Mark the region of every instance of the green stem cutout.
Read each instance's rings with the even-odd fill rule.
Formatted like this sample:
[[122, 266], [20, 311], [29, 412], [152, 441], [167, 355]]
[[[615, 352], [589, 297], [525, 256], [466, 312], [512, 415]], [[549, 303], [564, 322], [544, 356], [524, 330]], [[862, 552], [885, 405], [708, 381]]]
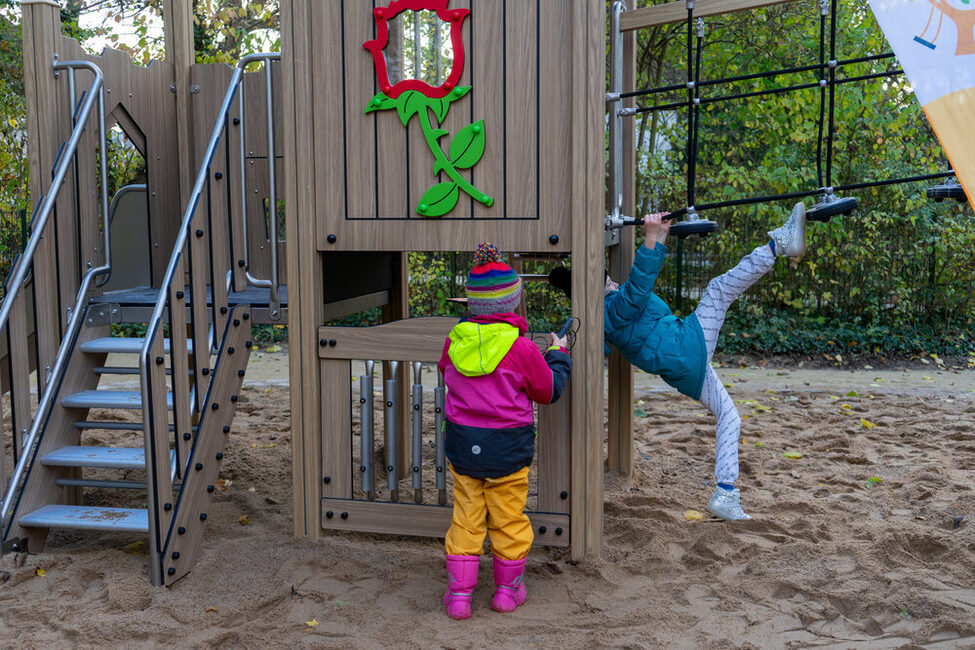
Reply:
[[434, 128], [430, 115], [431, 111], [441, 125], [444, 121], [451, 103], [461, 98], [470, 91], [471, 87], [457, 87], [446, 97], [439, 99], [428, 98], [418, 91], [408, 91], [393, 100], [381, 92], [372, 99], [366, 109], [366, 113], [383, 110], [396, 110], [405, 128], [414, 115], [418, 115], [423, 136], [434, 157], [433, 174], [445, 173], [450, 180], [436, 184], [426, 191], [417, 206], [417, 214], [428, 217], [440, 217], [450, 212], [457, 205], [461, 190], [486, 207], [492, 207], [494, 199], [476, 187], [461, 174], [459, 170], [472, 168], [483, 156], [485, 149], [485, 128], [483, 120], [465, 127], [451, 140], [448, 153], [441, 147], [440, 140], [449, 134], [446, 130]]

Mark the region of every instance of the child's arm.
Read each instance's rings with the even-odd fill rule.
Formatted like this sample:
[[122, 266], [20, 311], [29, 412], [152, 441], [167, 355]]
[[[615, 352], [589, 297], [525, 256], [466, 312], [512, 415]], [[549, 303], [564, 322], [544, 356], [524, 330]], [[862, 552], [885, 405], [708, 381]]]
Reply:
[[607, 317], [618, 323], [627, 322], [637, 317], [646, 307], [654, 290], [655, 283], [663, 264], [667, 250], [662, 244], [656, 243], [653, 249], [643, 246], [638, 249], [636, 253], [633, 266], [627, 280], [615, 294], [611, 294], [606, 298], [607, 310]]
[[532, 401], [541, 404], [551, 404], [556, 402], [560, 397], [568, 381], [572, 366], [571, 358], [565, 348], [552, 346], [543, 355], [529, 339], [521, 338], [512, 349], [518, 356], [518, 365], [525, 379], [525, 389], [528, 396]]

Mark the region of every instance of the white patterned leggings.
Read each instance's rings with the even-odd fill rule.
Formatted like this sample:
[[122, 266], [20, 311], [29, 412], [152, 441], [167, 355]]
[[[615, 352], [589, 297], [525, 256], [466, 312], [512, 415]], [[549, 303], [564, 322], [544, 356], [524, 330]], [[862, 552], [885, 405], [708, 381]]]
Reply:
[[740, 432], [741, 418], [733, 401], [710, 363], [714, 353], [719, 333], [731, 304], [743, 293], [772, 268], [776, 257], [767, 245], [763, 245], [744, 257], [734, 268], [710, 281], [695, 311], [698, 320], [703, 330], [707, 354], [706, 372], [700, 400], [717, 418], [716, 431], [715, 478], [718, 483], [734, 484], [739, 475], [738, 442]]

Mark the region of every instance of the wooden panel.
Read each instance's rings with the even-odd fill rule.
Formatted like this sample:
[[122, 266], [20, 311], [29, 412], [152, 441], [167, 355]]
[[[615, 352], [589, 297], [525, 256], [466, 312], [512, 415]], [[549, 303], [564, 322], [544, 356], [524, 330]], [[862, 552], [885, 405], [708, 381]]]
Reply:
[[538, 407], [537, 463], [538, 489], [538, 506], [541, 511], [568, 513], [570, 503], [568, 499], [571, 482], [571, 381], [560, 400], [552, 405]]
[[[538, 213], [538, 166], [539, 76], [538, 72], [539, 56], [537, 37], [540, 31], [537, 3], [523, 0], [509, 0], [506, 12], [505, 29], [506, 86], [504, 91], [506, 120], [505, 135], [506, 148], [504, 214], [509, 217], [535, 217]], [[550, 111], [559, 112], [555, 104]]]
[[322, 432], [322, 472], [323, 494], [327, 497], [351, 498], [353, 486], [352, 462], [351, 385], [351, 363], [346, 360], [326, 360], [321, 362], [321, 399], [322, 421], [325, 426]]
[[218, 360], [214, 369], [214, 382], [200, 424], [200, 428], [180, 491], [176, 507], [173, 530], [163, 549], [162, 562], [164, 584], [170, 585], [188, 573], [200, 555], [205, 524], [211, 499], [210, 486], [215, 485], [218, 479], [229, 428], [233, 420], [235, 400], [241, 389], [243, 378], [241, 372], [246, 368], [250, 353], [246, 345], [251, 333], [248, 311], [242, 307], [232, 311], [232, 320], [221, 334]]
[[[323, 327], [318, 328], [319, 339], [330, 343], [318, 346], [320, 359], [376, 360], [405, 360], [432, 363], [439, 361], [447, 334], [458, 323], [456, 318], [436, 317], [401, 320], [378, 326], [361, 328]], [[335, 346], [329, 344], [334, 340]]]
[[[414, 536], [443, 538], [451, 524], [452, 507], [446, 506], [359, 501], [325, 498], [322, 502], [322, 527], [327, 530], [368, 532]], [[541, 512], [528, 512], [537, 545], [563, 547], [569, 545], [569, 515]], [[546, 532], [541, 532], [543, 526]]]
[[[347, 190], [346, 216], [356, 218], [373, 218], [377, 213], [377, 174], [376, 125], [374, 115], [363, 113], [374, 94], [374, 69], [371, 56], [361, 47], [361, 43], [371, 38], [375, 23], [371, 11], [347, 11], [343, 17], [342, 36], [345, 41], [345, 74], [343, 78], [343, 105], [339, 108], [344, 111], [345, 133], [345, 183]], [[386, 155], [385, 147], [380, 155]]]
[[190, 88], [190, 68], [195, 63], [194, 40], [194, 18], [192, 4], [181, 0], [164, 0], [163, 12], [166, 50], [165, 55], [166, 61], [174, 66], [174, 86], [176, 90], [176, 99], [177, 157], [176, 169], [179, 176], [179, 196], [178, 205], [187, 206], [192, 189], [195, 170], [193, 154], [193, 121]]
[[[376, 177], [379, 182], [373, 192], [376, 196], [377, 210], [375, 217], [406, 218], [412, 216], [415, 203], [408, 192], [392, 189], [407, 185], [409, 176], [407, 149], [408, 133], [398, 119], [378, 119], [373, 113], [369, 118], [373, 126], [373, 138], [370, 145], [368, 140], [360, 144], [365, 147], [372, 147], [377, 172]], [[374, 74], [371, 70], [362, 82], [370, 89], [374, 96], [380, 91]], [[400, 47], [402, 35], [398, 30], [390, 30], [390, 50], [394, 51]], [[362, 48], [355, 50], [355, 42], [351, 51], [352, 59], [362, 58], [368, 62], [372, 60], [368, 52]], [[375, 26], [365, 32], [370, 40], [376, 36]], [[390, 56], [392, 66], [403, 65]]]
[[[346, 157], [344, 110], [345, 105], [343, 73], [340, 65], [316, 66], [314, 60], [306, 60], [297, 69], [307, 74], [314, 70], [313, 88], [303, 89], [296, 88], [297, 93], [305, 92], [294, 99], [298, 105], [307, 105], [314, 118], [302, 122], [300, 134], [296, 136], [303, 144], [313, 142], [313, 148], [303, 147], [303, 151], [316, 160], [314, 182], [317, 187], [315, 210], [306, 212], [309, 216], [329, 214], [333, 218], [329, 220], [315, 219], [321, 223], [317, 230], [319, 250], [329, 250], [328, 235], [338, 233], [335, 224], [346, 217], [347, 197], [345, 171], [342, 162]], [[344, 58], [342, 29], [343, 19], [342, 2], [312, 2], [309, 8], [311, 27], [309, 31], [317, 35], [317, 60], [340, 62]], [[296, 25], [295, 33], [306, 30], [303, 25]], [[303, 159], [303, 168], [309, 159]], [[308, 58], [315, 56], [309, 51]], [[357, 5], [363, 10], [365, 5]]]
[[[679, 0], [665, 4], [648, 7], [624, 13], [621, 20], [621, 31], [625, 32], [648, 27], [682, 21], [687, 19], [687, 8], [685, 0]], [[795, 0], [697, 0], [694, 12], [694, 17], [703, 17], [716, 15], [790, 2]]]

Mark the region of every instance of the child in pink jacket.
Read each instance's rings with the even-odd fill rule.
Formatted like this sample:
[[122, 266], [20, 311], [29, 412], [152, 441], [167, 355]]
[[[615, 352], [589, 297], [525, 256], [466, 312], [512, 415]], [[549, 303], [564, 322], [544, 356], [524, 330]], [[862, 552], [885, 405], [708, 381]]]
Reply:
[[485, 533], [490, 537], [496, 590], [490, 606], [498, 612], [511, 612], [525, 602], [525, 559], [533, 541], [532, 527], [524, 510], [527, 500], [529, 467], [533, 459], [535, 436], [533, 403], [553, 404], [562, 393], [572, 367], [565, 340], [552, 333], [552, 345], [544, 355], [526, 335], [527, 322], [514, 313], [522, 298], [521, 280], [510, 266], [502, 262], [498, 249], [488, 244], [479, 245], [466, 286], [471, 315], [451, 330], [438, 365], [447, 386], [445, 409], [446, 449], [452, 475], [454, 499], [452, 523], [445, 540], [448, 587], [442, 600], [449, 616], [455, 619], [469, 619]]

